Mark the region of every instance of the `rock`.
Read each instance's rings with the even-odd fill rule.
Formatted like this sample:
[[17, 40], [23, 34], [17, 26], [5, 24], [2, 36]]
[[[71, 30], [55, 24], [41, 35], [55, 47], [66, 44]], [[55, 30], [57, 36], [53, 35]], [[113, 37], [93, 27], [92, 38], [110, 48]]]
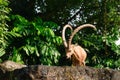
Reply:
[[12, 71], [16, 69], [20, 69], [21, 68], [26, 67], [26, 65], [24, 65], [11, 61], [8, 60], [2, 63], [0, 63], [0, 68], [5, 71]]
[[67, 66], [53, 66], [37, 65], [32, 65], [18, 69], [13, 70], [15, 71], [7, 71], [6, 73], [2, 73], [2, 71], [0, 71], [0, 80], [120, 80], [120, 71], [111, 69], [100, 69], [89, 67], [85, 66], [87, 67], [83, 67]]

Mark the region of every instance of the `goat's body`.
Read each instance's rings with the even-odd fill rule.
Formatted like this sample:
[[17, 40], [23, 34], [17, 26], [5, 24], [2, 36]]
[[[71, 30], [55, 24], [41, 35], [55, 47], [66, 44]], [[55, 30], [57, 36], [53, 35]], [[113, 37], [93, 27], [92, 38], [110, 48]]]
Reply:
[[[85, 66], [85, 60], [87, 56], [87, 54], [83, 48], [81, 46], [77, 45], [71, 45], [72, 52], [73, 52], [70, 57], [71, 57], [73, 67], [74, 66]], [[67, 54], [69, 54], [68, 52]]]

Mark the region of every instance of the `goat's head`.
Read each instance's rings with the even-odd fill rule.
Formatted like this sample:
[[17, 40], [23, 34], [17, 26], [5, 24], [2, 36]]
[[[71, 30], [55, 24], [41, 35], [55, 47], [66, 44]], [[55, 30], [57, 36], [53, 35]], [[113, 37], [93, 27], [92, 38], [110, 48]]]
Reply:
[[67, 59], [70, 58], [71, 58], [71, 57], [74, 53], [74, 48], [72, 47], [75, 47], [71, 45], [67, 50], [66, 48], [66, 55]]

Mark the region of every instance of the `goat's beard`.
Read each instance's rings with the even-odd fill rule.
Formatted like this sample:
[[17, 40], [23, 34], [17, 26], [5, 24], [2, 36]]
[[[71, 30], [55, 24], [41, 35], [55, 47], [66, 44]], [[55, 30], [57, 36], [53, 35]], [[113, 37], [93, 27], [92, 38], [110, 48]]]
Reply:
[[66, 54], [67, 59], [71, 59], [71, 57], [73, 53], [70, 52]]

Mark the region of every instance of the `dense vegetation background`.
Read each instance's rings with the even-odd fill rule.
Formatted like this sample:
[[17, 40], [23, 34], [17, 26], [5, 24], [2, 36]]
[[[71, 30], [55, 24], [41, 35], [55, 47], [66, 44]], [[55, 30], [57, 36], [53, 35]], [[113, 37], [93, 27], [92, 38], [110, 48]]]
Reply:
[[[102, 68], [104, 67], [120, 69], [120, 45], [116, 45], [115, 42], [120, 36], [120, 1], [118, 0], [0, 0], [0, 62], [2, 62], [6, 60], [12, 60], [16, 62], [29, 65], [33, 64], [54, 65], [70, 65], [71, 63], [69, 59], [68, 61], [65, 57], [65, 52], [61, 37], [61, 31], [63, 27], [65, 24], [69, 24], [73, 26], [74, 28], [78, 26], [83, 24], [88, 23], [95, 25], [97, 27], [97, 31], [95, 31], [88, 29], [90, 28], [81, 30], [74, 38], [73, 43], [77, 43], [83, 47], [87, 52], [88, 56], [86, 61], [86, 65], [89, 66], [97, 67]], [[67, 38], [70, 35], [66, 35]]]

